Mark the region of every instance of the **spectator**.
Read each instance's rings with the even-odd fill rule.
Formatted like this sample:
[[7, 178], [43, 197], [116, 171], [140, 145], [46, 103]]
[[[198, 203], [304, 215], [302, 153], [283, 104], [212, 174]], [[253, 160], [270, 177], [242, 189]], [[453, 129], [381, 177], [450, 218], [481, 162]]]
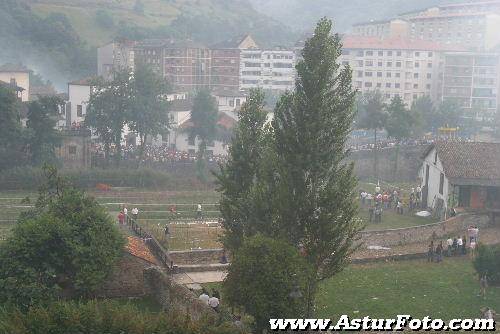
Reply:
[[124, 205], [123, 210], [123, 212], [126, 217], [128, 213], [128, 210]]
[[219, 312], [219, 299], [217, 297], [213, 296], [209, 298], [208, 302], [209, 306], [210, 306], [217, 312]]
[[165, 237], [168, 237], [170, 234], [168, 224], [166, 224], [164, 228], [164, 233]]
[[452, 255], [453, 247], [453, 240], [450, 236], [447, 240], [447, 256], [451, 256]]
[[485, 299], [487, 286], [488, 286], [488, 282], [487, 275], [485, 274], [483, 275], [482, 275], [479, 281], [480, 287], [480, 292], [479, 296], [480, 296], [484, 299]]
[[466, 255], [467, 251], [466, 247], [467, 239], [466, 241], [466, 236], [463, 236], [462, 238], [462, 242], [461, 251], [462, 255]]
[[436, 248], [435, 252], [436, 254], [436, 262], [439, 263], [442, 261], [443, 251], [443, 245], [442, 241], [441, 241]]
[[136, 221], [137, 221], [138, 217], [138, 213], [139, 211], [137, 207], [134, 207], [131, 211], [133, 219]]
[[434, 262], [434, 255], [435, 251], [434, 247], [434, 243], [432, 240], [428, 247], [428, 251], [427, 258], [428, 262]]
[[202, 293], [199, 297], [199, 300], [204, 303], [204, 304], [209, 305], [209, 302], [210, 298], [208, 294], [207, 294], [205, 290], [204, 289]]
[[123, 212], [121, 210], [118, 215], [118, 220], [120, 225], [123, 225], [124, 224], [125, 216]]
[[197, 220], [201, 220], [202, 218], [202, 205], [200, 204], [197, 205], [197, 211], [196, 209], [197, 215]]
[[456, 254], [459, 255], [460, 255], [462, 251], [463, 243], [462, 239], [459, 236], [457, 239]]
[[369, 223], [373, 223], [372, 222], [374, 218], [374, 210], [375, 210], [373, 206], [371, 205], [370, 204], [369, 211]]

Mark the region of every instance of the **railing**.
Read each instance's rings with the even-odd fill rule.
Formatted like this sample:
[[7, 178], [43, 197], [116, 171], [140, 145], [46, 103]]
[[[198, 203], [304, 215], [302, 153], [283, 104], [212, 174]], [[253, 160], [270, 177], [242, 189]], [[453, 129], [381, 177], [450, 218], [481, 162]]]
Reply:
[[175, 271], [175, 267], [173, 262], [168, 253], [161, 245], [155, 237], [149, 233], [143, 228], [131, 217], [128, 215], [126, 217], [127, 224], [136, 235], [143, 239], [150, 250], [153, 254], [168, 271], [171, 272]]

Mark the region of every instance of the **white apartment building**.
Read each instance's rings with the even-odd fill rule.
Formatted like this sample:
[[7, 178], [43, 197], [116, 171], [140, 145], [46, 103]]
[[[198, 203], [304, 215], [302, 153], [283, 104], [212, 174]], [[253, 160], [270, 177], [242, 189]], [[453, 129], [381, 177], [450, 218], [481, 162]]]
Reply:
[[90, 98], [91, 90], [92, 89], [91, 82], [91, 78], [87, 78], [68, 83], [68, 103], [66, 115], [66, 124], [79, 124], [84, 122], [87, 111], [87, 105]]
[[409, 107], [417, 98], [428, 95], [435, 101], [439, 98], [438, 94], [440, 66], [445, 51], [451, 51], [452, 47], [444, 47], [431, 42], [419, 40], [411, 40], [399, 38], [387, 39], [381, 39], [373, 37], [347, 36], [343, 40], [343, 49], [340, 60], [343, 65], [349, 65], [353, 72], [353, 85], [361, 92], [379, 90], [388, 101], [398, 94]]
[[251, 49], [242, 49], [240, 56], [240, 90], [248, 90], [254, 88], [260, 88], [278, 91], [293, 90], [295, 82], [295, 72], [296, 56], [294, 50], [282, 49], [269, 50]]

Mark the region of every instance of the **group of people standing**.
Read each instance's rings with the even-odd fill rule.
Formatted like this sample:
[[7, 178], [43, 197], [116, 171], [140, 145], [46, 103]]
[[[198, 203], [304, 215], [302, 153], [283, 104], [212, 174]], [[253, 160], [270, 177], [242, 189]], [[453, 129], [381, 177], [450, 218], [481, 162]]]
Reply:
[[362, 189], [360, 193], [360, 198], [362, 206], [369, 206], [369, 222], [381, 223], [383, 211], [393, 209], [399, 214], [403, 215], [405, 205], [411, 211], [420, 206], [422, 195], [421, 187], [411, 188], [408, 205], [405, 204], [405, 201], [400, 191], [396, 189], [390, 189], [382, 191], [380, 186], [376, 185], [374, 194], [369, 193]]
[[428, 247], [428, 252], [427, 256], [428, 262], [441, 262], [444, 255], [449, 256], [447, 257], [454, 256], [466, 255], [469, 249], [471, 256], [474, 257], [476, 248], [478, 241], [479, 230], [477, 226], [470, 226], [467, 231], [468, 235], [468, 239], [465, 235], [461, 237], [459, 236], [454, 238], [450, 237], [446, 240], [446, 249], [444, 248], [443, 241], [441, 241], [435, 246], [433, 241], [431, 241]]
[[[118, 214], [117, 218], [120, 225], [123, 225], [127, 223], [126, 220], [128, 216], [128, 210], [126, 206], [123, 206], [119, 213]], [[139, 212], [139, 208], [135, 207], [131, 210], [132, 220], [133, 218], [136, 222], [137, 221]]]
[[217, 312], [219, 311], [220, 299], [220, 295], [218, 291], [216, 290], [213, 291], [212, 296], [209, 296], [209, 294], [203, 287], [202, 293], [199, 297], [199, 300], [210, 307]]

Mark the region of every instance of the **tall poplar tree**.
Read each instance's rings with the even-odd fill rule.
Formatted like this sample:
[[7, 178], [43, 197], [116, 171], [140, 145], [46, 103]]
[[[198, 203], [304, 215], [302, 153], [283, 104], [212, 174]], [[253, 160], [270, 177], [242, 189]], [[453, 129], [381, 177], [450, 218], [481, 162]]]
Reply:
[[229, 249], [235, 249], [240, 246], [244, 235], [248, 234], [249, 230], [257, 226], [251, 223], [255, 220], [256, 212], [252, 209], [251, 192], [256, 178], [259, 172], [267, 130], [264, 128], [266, 120], [266, 113], [264, 109], [264, 93], [260, 90], [253, 90], [239, 111], [239, 121], [230, 147], [227, 161], [220, 166], [220, 172], [216, 174], [219, 187], [221, 193], [220, 208], [224, 221], [225, 234], [224, 239], [224, 246]]
[[347, 264], [350, 256], [355, 249], [355, 241], [362, 226], [356, 217], [357, 207], [354, 200], [355, 196], [356, 178], [353, 172], [353, 165], [345, 162], [349, 152], [346, 147], [348, 136], [352, 127], [354, 114], [355, 91], [352, 86], [352, 72], [350, 67], [340, 67], [341, 44], [339, 36], [331, 34], [332, 24], [330, 20], [324, 18], [318, 23], [313, 36], [306, 43], [302, 53], [303, 60], [298, 63], [295, 92], [284, 95], [276, 108], [273, 124], [276, 156], [276, 190], [273, 196], [275, 211], [275, 225], [281, 235], [285, 236], [291, 243], [301, 248], [312, 268], [312, 272], [305, 295], [307, 306], [307, 317], [312, 313], [315, 293], [319, 282], [340, 272]]

